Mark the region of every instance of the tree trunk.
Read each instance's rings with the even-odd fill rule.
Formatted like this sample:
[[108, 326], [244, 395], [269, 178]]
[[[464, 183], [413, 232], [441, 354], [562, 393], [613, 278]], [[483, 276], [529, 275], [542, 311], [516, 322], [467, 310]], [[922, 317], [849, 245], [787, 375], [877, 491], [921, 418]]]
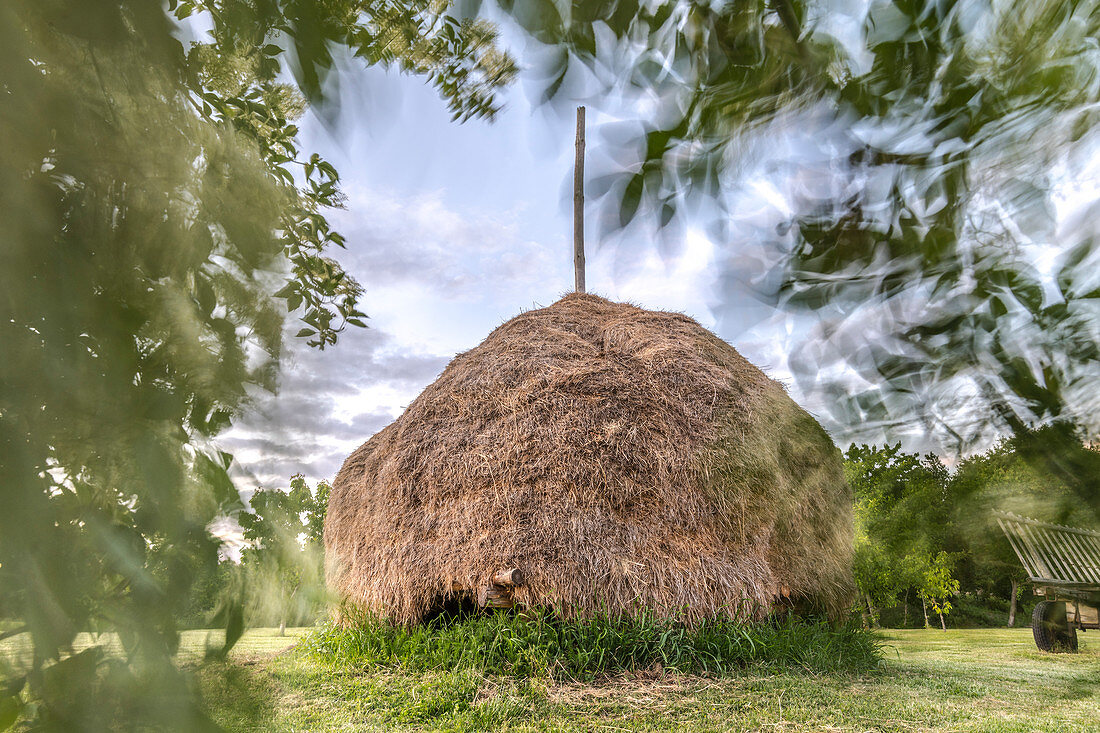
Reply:
[[279, 628], [279, 636], [285, 636], [286, 624], [285, 619], [280, 621]]
[[871, 600], [868, 594], [865, 594], [865, 600], [868, 611], [871, 621], [872, 626], [878, 628], [878, 623], [874, 609], [871, 603]]
[[1011, 594], [1009, 614], [1008, 623], [1008, 627], [1014, 627], [1017, 610], [1017, 603], [1018, 583], [1017, 579], [1012, 578], [1011, 583]]
[[903, 616], [903, 628], [908, 628], [908, 600], [910, 591], [907, 589], [904, 597]]
[[922, 596], [922, 605], [924, 617], [925, 629], [930, 628], [930, 623], [927, 610], [927, 604], [926, 600]]
[[942, 630], [946, 632], [946, 626], [944, 616], [942, 612], [937, 613], [941, 622], [941, 626]]

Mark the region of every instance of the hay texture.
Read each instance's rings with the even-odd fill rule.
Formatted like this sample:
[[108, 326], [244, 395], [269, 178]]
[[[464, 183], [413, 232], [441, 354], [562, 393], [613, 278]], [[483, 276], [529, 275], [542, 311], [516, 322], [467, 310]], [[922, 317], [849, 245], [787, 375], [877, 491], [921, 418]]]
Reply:
[[482, 587], [498, 569], [521, 568], [527, 580], [515, 593], [516, 603], [549, 607], [564, 615], [647, 612], [696, 619], [715, 616], [760, 617], [779, 601], [839, 614], [851, 599], [852, 509], [839, 451], [817, 422], [790, 399], [783, 388], [689, 316], [648, 310], [575, 293], [546, 308], [527, 312], [501, 325], [479, 346], [462, 354], [392, 423], [350, 455], [333, 483], [325, 530], [328, 582], [349, 603], [398, 623], [416, 623], [458, 587]]

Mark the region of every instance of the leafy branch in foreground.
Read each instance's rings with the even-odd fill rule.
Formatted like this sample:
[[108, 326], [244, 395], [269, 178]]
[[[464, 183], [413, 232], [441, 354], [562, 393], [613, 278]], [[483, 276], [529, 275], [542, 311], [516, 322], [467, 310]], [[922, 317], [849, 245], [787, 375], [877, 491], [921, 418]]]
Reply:
[[[495, 89], [510, 78], [509, 60], [494, 49], [491, 29], [442, 19], [448, 7], [418, 3], [255, 3], [230, 0], [162, 5], [141, 0], [17, 0], [0, 5], [0, 221], [0, 344], [0, 494], [7, 509], [0, 517], [0, 609], [29, 637], [30, 654], [5, 666], [0, 687], [0, 729], [22, 719], [42, 730], [164, 729], [202, 730], [211, 726], [184, 673], [171, 663], [180, 639], [176, 620], [186, 613], [197, 579], [217, 561], [217, 542], [207, 528], [215, 518], [242, 508], [228, 471], [232, 459], [213, 442], [245, 405], [249, 387], [274, 388], [286, 306], [301, 311], [302, 335], [319, 348], [332, 344], [346, 325], [360, 325], [359, 287], [327, 253], [342, 242], [322, 213], [340, 202], [337, 173], [327, 161], [300, 153], [294, 121], [306, 99], [320, 100], [320, 77], [333, 43], [358, 51], [384, 27], [404, 34], [407, 46], [388, 42], [363, 58], [370, 63], [392, 63], [433, 78], [454, 109], [491, 116]], [[186, 50], [177, 38], [179, 20], [197, 11], [213, 29], [210, 43]], [[73, 654], [79, 632], [114, 632], [123, 650], [122, 657], [104, 654], [99, 646]], [[229, 648], [243, 630], [242, 598], [222, 607]], [[297, 68], [298, 90], [274, 79], [283, 63]], [[380, 25], [374, 7], [404, 21]]]
[[[1037, 426], [1060, 423], [1067, 434], [1054, 461], [1033, 453], [1100, 513], [1100, 481], [1081, 471], [1088, 459], [1074, 446], [1100, 432], [1096, 361], [1100, 358], [1095, 195], [1091, 188], [1100, 96], [1100, 59], [1095, 50], [1100, 8], [1096, 1], [877, 0], [840, 12], [830, 0], [762, 0], [713, 4], [616, 0], [575, 5], [567, 13], [550, 3], [501, 0], [497, 3], [533, 37], [547, 46], [547, 95], [559, 94], [582, 69], [596, 102], [622, 94], [628, 107], [644, 99], [645, 117], [608, 126], [605, 151], [612, 163], [593, 180], [611, 230], [641, 219], [660, 228], [681, 222], [680, 212], [702, 213], [729, 257], [724, 277], [747, 285], [762, 301], [803, 319], [806, 337], [792, 347], [790, 365], [803, 392], [818, 397], [834, 428], [857, 440], [880, 440], [883, 430], [919, 432], [937, 447], [963, 453], [1007, 430], [1023, 440]], [[766, 205], [748, 194], [762, 179], [771, 192]]]

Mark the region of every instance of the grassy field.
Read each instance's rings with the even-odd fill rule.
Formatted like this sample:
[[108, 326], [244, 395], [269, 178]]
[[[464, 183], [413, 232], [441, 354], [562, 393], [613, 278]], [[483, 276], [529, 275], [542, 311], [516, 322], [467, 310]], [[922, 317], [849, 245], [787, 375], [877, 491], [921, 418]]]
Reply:
[[[1048, 655], [1035, 650], [1029, 630], [885, 631], [886, 659], [878, 672], [861, 676], [747, 672], [720, 679], [650, 674], [587, 684], [483, 676], [472, 672], [435, 672], [408, 674], [393, 670], [372, 672], [319, 662], [298, 650], [286, 648], [303, 630], [288, 630], [288, 637], [278, 637], [268, 629], [248, 632], [228, 664], [206, 667], [200, 672], [206, 697], [219, 721], [230, 730], [283, 731], [435, 730], [598, 731], [1100, 731], [1100, 634], [1083, 634], [1080, 655]], [[197, 658], [207, 637], [200, 632], [188, 632], [182, 658]]]
[[[229, 657], [234, 662], [248, 664], [261, 659], [266, 660], [294, 646], [308, 628], [287, 628], [285, 636], [279, 636], [277, 628], [249, 629], [231, 651]], [[208, 649], [221, 647], [224, 641], [224, 630], [192, 630], [183, 632], [177, 661], [185, 665], [195, 665], [203, 659]], [[30, 657], [31, 643], [28, 635], [22, 634], [0, 641], [0, 659], [16, 669], [25, 667]], [[114, 634], [95, 635], [87, 633], [77, 634], [73, 650], [77, 652], [98, 643], [114, 653], [121, 653], [121, 648]]]

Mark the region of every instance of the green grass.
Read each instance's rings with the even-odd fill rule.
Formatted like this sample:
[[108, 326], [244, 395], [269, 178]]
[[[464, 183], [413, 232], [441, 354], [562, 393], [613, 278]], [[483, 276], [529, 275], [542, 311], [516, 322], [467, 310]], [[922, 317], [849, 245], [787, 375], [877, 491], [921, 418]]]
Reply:
[[[986, 731], [1094, 731], [1100, 729], [1100, 632], [1081, 634], [1081, 654], [1058, 656], [1037, 651], [1026, 629], [883, 631], [884, 657], [878, 670], [868, 673], [781, 671], [753, 665], [725, 678], [647, 671], [615, 675], [597, 683], [564, 681], [548, 677], [527, 678], [453, 669], [415, 671], [319, 659], [304, 646], [287, 649], [310, 630], [289, 628], [284, 638], [271, 629], [248, 630], [226, 663], [197, 665], [207, 646], [221, 644], [218, 632], [184, 632], [179, 660], [196, 671], [206, 700], [217, 720], [230, 731], [474, 731], [492, 729], [515, 731], [782, 731], [788, 733], [819, 731]], [[12, 650], [19, 637], [0, 642], [0, 652]]]
[[[284, 637], [280, 636], [276, 628], [248, 630], [229, 653], [230, 660], [237, 662], [246, 662], [258, 657], [265, 658], [294, 646], [311, 629], [301, 628], [288, 628]], [[193, 665], [203, 660], [209, 650], [221, 648], [224, 642], [224, 629], [211, 630], [188, 630], [181, 633], [180, 647], [176, 659], [180, 664]], [[0, 663], [17, 669], [29, 665], [32, 648], [29, 634], [20, 634], [0, 642]], [[122, 648], [116, 635], [111, 633], [101, 634], [81, 633], [76, 636], [73, 646], [73, 652], [78, 653], [94, 645], [102, 645], [109, 654], [122, 655]]]
[[750, 666], [778, 670], [800, 669], [811, 672], [867, 671], [875, 668], [880, 658], [879, 641], [870, 632], [855, 628], [834, 629], [825, 623], [796, 620], [772, 623], [747, 624], [724, 620], [704, 621], [691, 626], [653, 617], [602, 617], [565, 621], [551, 615], [481, 614], [406, 628], [366, 619], [351, 628], [324, 627], [305, 637], [301, 648], [317, 660], [365, 669], [411, 672], [472, 671], [480, 674], [591, 682], [614, 674], [653, 671], [725, 676]]
[[216, 718], [231, 731], [474, 731], [490, 729], [527, 731], [1094, 731], [1100, 720], [1100, 639], [1084, 633], [1080, 655], [1050, 655], [1035, 650], [1029, 629], [1001, 630], [913, 630], [884, 632], [885, 657], [878, 670], [868, 673], [785, 671], [751, 665], [734, 674], [721, 677], [640, 671], [612, 676], [597, 683], [482, 673], [474, 669], [411, 669], [319, 659], [306, 645], [278, 655], [279, 638], [250, 631], [245, 638], [252, 651], [239, 661], [199, 668], [202, 687]]

